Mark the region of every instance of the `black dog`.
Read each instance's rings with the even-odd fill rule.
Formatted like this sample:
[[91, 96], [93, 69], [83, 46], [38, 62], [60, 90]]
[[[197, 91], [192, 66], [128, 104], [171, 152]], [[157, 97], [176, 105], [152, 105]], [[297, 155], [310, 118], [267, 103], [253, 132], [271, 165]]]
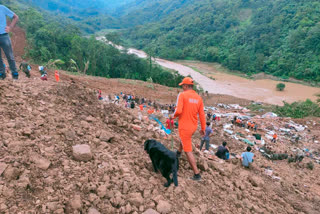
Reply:
[[[176, 187], [178, 185], [177, 172], [179, 168], [179, 164], [178, 159], [176, 153], [171, 151], [165, 147], [165, 146], [158, 142], [154, 140], [146, 140], [144, 144], [144, 149], [149, 155], [153, 165], [153, 167], [155, 171], [156, 172], [160, 171], [163, 176], [167, 179], [167, 183], [164, 184], [165, 187], [169, 187], [173, 181]], [[170, 176], [171, 172], [173, 174], [173, 178], [171, 180]]]

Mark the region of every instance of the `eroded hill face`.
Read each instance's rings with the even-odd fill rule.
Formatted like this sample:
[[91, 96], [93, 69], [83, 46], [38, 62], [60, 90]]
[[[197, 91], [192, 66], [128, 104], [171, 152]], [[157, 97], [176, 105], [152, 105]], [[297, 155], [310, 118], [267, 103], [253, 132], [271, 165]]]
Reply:
[[[319, 213], [320, 198], [319, 193], [319, 165], [312, 171], [305, 168], [305, 163], [289, 165], [286, 161], [271, 162], [255, 151], [256, 158], [253, 170], [244, 170], [237, 159], [227, 162], [216, 160], [210, 160], [195, 148], [194, 149], [203, 178], [201, 182], [191, 181], [192, 172], [184, 155], [180, 160], [180, 169], [178, 174], [179, 186], [167, 188], [163, 187], [165, 180], [161, 175], [153, 172], [151, 162], [143, 148], [143, 143], [146, 139], [154, 138], [171, 148], [171, 138], [166, 139], [157, 131], [155, 122], [138, 119], [138, 109], [129, 110], [117, 105], [98, 101], [95, 90], [80, 82], [76, 78], [71, 81], [68, 75], [62, 75], [62, 82], [53, 82], [50, 72], [48, 82], [41, 81], [35, 72], [32, 79], [25, 79], [22, 74], [20, 81], [12, 82], [9, 77], [0, 84], [0, 175], [0, 212], [7, 213], [27, 212], [32, 213], [84, 213], [98, 211], [102, 213], [142, 213], [148, 209], [153, 209], [163, 213], [305, 213]], [[225, 134], [222, 127], [227, 121], [223, 118], [221, 123], [214, 127], [216, 133], [211, 143], [218, 145], [224, 140], [228, 141], [228, 145], [232, 152], [240, 154], [247, 145], [238, 142]], [[88, 155], [80, 157], [74, 154], [73, 145], [87, 145], [91, 151], [83, 151]], [[281, 180], [273, 179], [265, 174], [266, 166], [271, 166], [275, 175]], [[195, 133], [194, 144], [199, 144], [200, 134]], [[140, 126], [142, 131], [134, 129], [133, 124]], [[90, 78], [85, 80], [94, 84], [95, 78]], [[178, 147], [178, 140], [174, 138], [174, 147]]]

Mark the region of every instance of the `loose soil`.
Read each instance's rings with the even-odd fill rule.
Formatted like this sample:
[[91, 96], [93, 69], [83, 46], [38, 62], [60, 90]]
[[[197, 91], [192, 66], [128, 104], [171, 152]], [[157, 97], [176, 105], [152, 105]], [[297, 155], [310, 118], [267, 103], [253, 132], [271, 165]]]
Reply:
[[[60, 83], [53, 82], [53, 73], [49, 72], [49, 82], [40, 81], [38, 72], [32, 71], [33, 79], [27, 79], [22, 74], [19, 81], [12, 82], [9, 77], [0, 85], [0, 116], [2, 123], [0, 127], [0, 165], [4, 171], [0, 178], [0, 212], [5, 213], [85, 213], [94, 208], [102, 213], [142, 213], [148, 209], [153, 209], [163, 213], [320, 213], [319, 206], [320, 201], [319, 164], [312, 170], [306, 169], [307, 158], [301, 164], [289, 164], [285, 161], [270, 161], [255, 151], [256, 158], [253, 169], [247, 170], [241, 167], [239, 160], [233, 159], [229, 162], [208, 159], [209, 157], [194, 147], [196, 158], [203, 177], [202, 181], [196, 182], [189, 179], [193, 174], [184, 154], [180, 160], [179, 187], [163, 188], [164, 179], [161, 175], [153, 172], [151, 162], [143, 149], [143, 143], [146, 139], [153, 138], [171, 148], [171, 138], [164, 138], [153, 120], [138, 120], [138, 109], [130, 110], [118, 105], [97, 101], [96, 89], [102, 86], [104, 95], [121, 91], [141, 93], [152, 96], [155, 91], [139, 82], [124, 80], [111, 80], [93, 77], [72, 76], [62, 71]], [[229, 118], [222, 118], [221, 122], [214, 125], [215, 133], [212, 143], [217, 145], [226, 140], [231, 151], [239, 155], [247, 146], [224, 133], [222, 125], [228, 122]], [[86, 162], [76, 160], [72, 153], [72, 145], [83, 144], [90, 146], [93, 159]], [[318, 134], [320, 120], [310, 119], [297, 122], [309, 122], [310, 135]], [[274, 173], [280, 180], [273, 179], [264, 173], [266, 167], [271, 167]], [[283, 138], [284, 142], [274, 149], [289, 150], [291, 144]], [[156, 85], [157, 92], [166, 93], [172, 89]], [[199, 144], [200, 136], [197, 131], [193, 141], [195, 145]], [[266, 123], [282, 124], [282, 119], [278, 121], [266, 120]], [[165, 97], [163, 101], [170, 101], [175, 91]], [[177, 148], [179, 141], [175, 134], [173, 147]], [[235, 127], [234, 132], [245, 132], [242, 128]], [[301, 146], [306, 145], [311, 146], [315, 144], [304, 142]], [[141, 131], [136, 130], [133, 125], [141, 127]], [[161, 101], [160, 94], [153, 98]], [[319, 147], [311, 147], [319, 151]], [[167, 208], [163, 210], [163, 203]]]
[[[0, 85], [0, 213], [143, 213], [150, 208], [156, 213], [305, 213], [315, 214], [320, 212], [320, 167], [312, 158], [306, 158], [300, 163], [289, 163], [285, 160], [279, 161], [266, 160], [257, 150], [253, 151], [256, 157], [252, 168], [248, 170], [242, 167], [238, 159], [234, 158], [229, 161], [215, 159], [196, 148], [200, 141], [200, 135], [197, 131], [193, 139], [195, 156], [203, 178], [199, 183], [189, 179], [193, 174], [184, 154], [180, 160], [180, 168], [178, 173], [179, 187], [162, 187], [165, 180], [161, 175], [153, 172], [150, 158], [145, 153], [143, 146], [144, 140], [152, 138], [171, 148], [171, 137], [164, 136], [154, 121], [148, 120], [144, 111], [140, 121], [137, 108], [132, 110], [109, 102], [98, 101], [96, 90], [102, 89], [103, 96], [121, 92], [133, 93], [137, 96], [144, 96], [165, 104], [173, 101], [178, 93], [177, 89], [156, 85], [154, 90], [144, 82], [116, 79], [110, 80], [103, 78], [84, 76], [74, 76], [60, 70], [61, 82], [55, 82], [53, 71], [49, 71], [49, 81], [41, 81], [39, 72], [32, 70], [30, 80], [21, 73], [19, 81], [12, 81], [9, 75]], [[293, 121], [300, 124], [307, 125], [307, 129], [299, 133], [302, 139], [296, 144], [291, 142], [289, 137], [279, 133], [279, 142], [275, 144], [266, 143], [276, 152], [292, 153], [292, 148], [308, 148], [315, 153], [320, 153], [319, 146], [314, 140], [319, 140], [320, 120], [315, 117]], [[223, 125], [230, 122], [230, 118], [223, 116], [221, 121], [213, 125], [215, 134], [211, 143], [218, 145], [227, 140], [231, 152], [240, 155], [248, 145], [235, 139], [224, 131]], [[266, 129], [275, 130], [289, 122], [290, 118], [258, 119], [259, 125], [258, 133], [264, 134]], [[245, 103], [250, 101], [219, 95], [210, 95], [207, 102], [215, 106], [215, 99], [228, 103]], [[84, 151], [87, 159], [81, 162], [74, 152], [72, 147], [79, 144], [87, 145], [90, 150]], [[232, 127], [232, 131], [250, 135], [241, 127]], [[242, 110], [229, 110], [218, 108], [219, 113], [235, 112], [240, 114]], [[175, 129], [173, 144], [175, 149], [180, 144]], [[275, 178], [265, 174], [266, 167], [272, 168]], [[311, 160], [314, 164], [314, 169], [310, 170], [306, 166]], [[165, 118], [160, 114], [156, 113], [163, 123]]]

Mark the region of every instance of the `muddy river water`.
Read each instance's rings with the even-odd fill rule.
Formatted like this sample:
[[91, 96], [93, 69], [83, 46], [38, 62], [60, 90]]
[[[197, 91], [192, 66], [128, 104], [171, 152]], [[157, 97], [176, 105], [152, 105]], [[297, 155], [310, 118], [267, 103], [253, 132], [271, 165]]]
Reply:
[[[284, 101], [289, 102], [300, 101], [308, 99], [315, 100], [317, 99], [316, 94], [320, 94], [320, 88], [306, 86], [301, 84], [285, 82], [286, 87], [284, 91], [276, 91], [276, 85], [280, 82], [270, 79], [252, 80], [227, 73], [218, 71], [212, 63], [192, 62], [174, 62], [162, 59], [156, 58], [153, 60], [161, 66], [178, 71], [183, 76], [191, 75], [194, 80], [207, 92], [217, 94], [224, 94], [246, 99], [256, 101], [258, 101], [271, 104], [282, 105]], [[147, 54], [142, 51], [134, 49], [128, 49], [128, 53], [134, 54], [141, 58], [146, 58]], [[118, 45], [117, 48], [124, 49]], [[191, 69], [195, 67], [198, 71]], [[212, 76], [215, 80], [208, 78]]]

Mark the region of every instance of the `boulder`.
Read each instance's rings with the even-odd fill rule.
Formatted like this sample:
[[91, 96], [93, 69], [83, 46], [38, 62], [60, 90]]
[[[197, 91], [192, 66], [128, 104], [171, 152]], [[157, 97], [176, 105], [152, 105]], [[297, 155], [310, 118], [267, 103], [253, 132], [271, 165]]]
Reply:
[[102, 198], [106, 196], [107, 192], [107, 185], [102, 185], [97, 189], [97, 193], [100, 198]]
[[4, 172], [7, 167], [7, 164], [3, 163], [0, 162], [0, 176], [1, 176], [3, 172]]
[[77, 145], [76, 145], [72, 147], [73, 151], [73, 156], [76, 160], [81, 161], [88, 161], [92, 159], [92, 155], [91, 150], [89, 145], [83, 144], [79, 144]]
[[82, 207], [82, 203], [80, 195], [76, 195], [71, 199], [70, 204], [71, 208], [75, 210], [80, 210]]
[[33, 156], [33, 161], [38, 168], [45, 170], [47, 170], [51, 164], [51, 162], [45, 158], [37, 156]]
[[156, 208], [159, 213], [163, 214], [170, 213], [171, 209], [171, 204], [166, 201], [161, 200], [160, 199]]
[[75, 139], [76, 138], [76, 134], [75, 131], [71, 130], [69, 130], [64, 133], [64, 134], [67, 140], [71, 141]]
[[147, 210], [141, 214], [158, 214], [160, 213], [152, 209], [149, 209]]
[[207, 171], [209, 168], [207, 162], [207, 161], [202, 159], [198, 164], [199, 169], [203, 171]]
[[262, 178], [255, 176], [251, 176], [250, 178], [249, 176], [249, 181], [253, 186], [258, 187], [262, 187], [264, 184], [264, 182]]
[[92, 207], [90, 209], [89, 207], [88, 214], [101, 214], [98, 210]]
[[23, 128], [22, 134], [25, 136], [30, 137], [33, 132], [30, 128], [25, 128], [24, 130]]
[[197, 207], [193, 207], [191, 210], [193, 214], [200, 214], [201, 212], [199, 208]]
[[99, 139], [104, 142], [110, 142], [110, 140], [114, 137], [111, 133], [104, 131], [100, 134], [100, 135]]
[[88, 116], [88, 118], [87, 116], [85, 120], [89, 123], [91, 123], [95, 121], [95, 118], [91, 116]]
[[4, 177], [8, 180], [14, 180], [18, 179], [18, 178], [20, 175], [20, 170], [14, 167], [10, 166], [3, 172]]
[[142, 193], [130, 193], [128, 196], [128, 201], [133, 205], [137, 207], [138, 207], [143, 204], [144, 200], [141, 194]]

